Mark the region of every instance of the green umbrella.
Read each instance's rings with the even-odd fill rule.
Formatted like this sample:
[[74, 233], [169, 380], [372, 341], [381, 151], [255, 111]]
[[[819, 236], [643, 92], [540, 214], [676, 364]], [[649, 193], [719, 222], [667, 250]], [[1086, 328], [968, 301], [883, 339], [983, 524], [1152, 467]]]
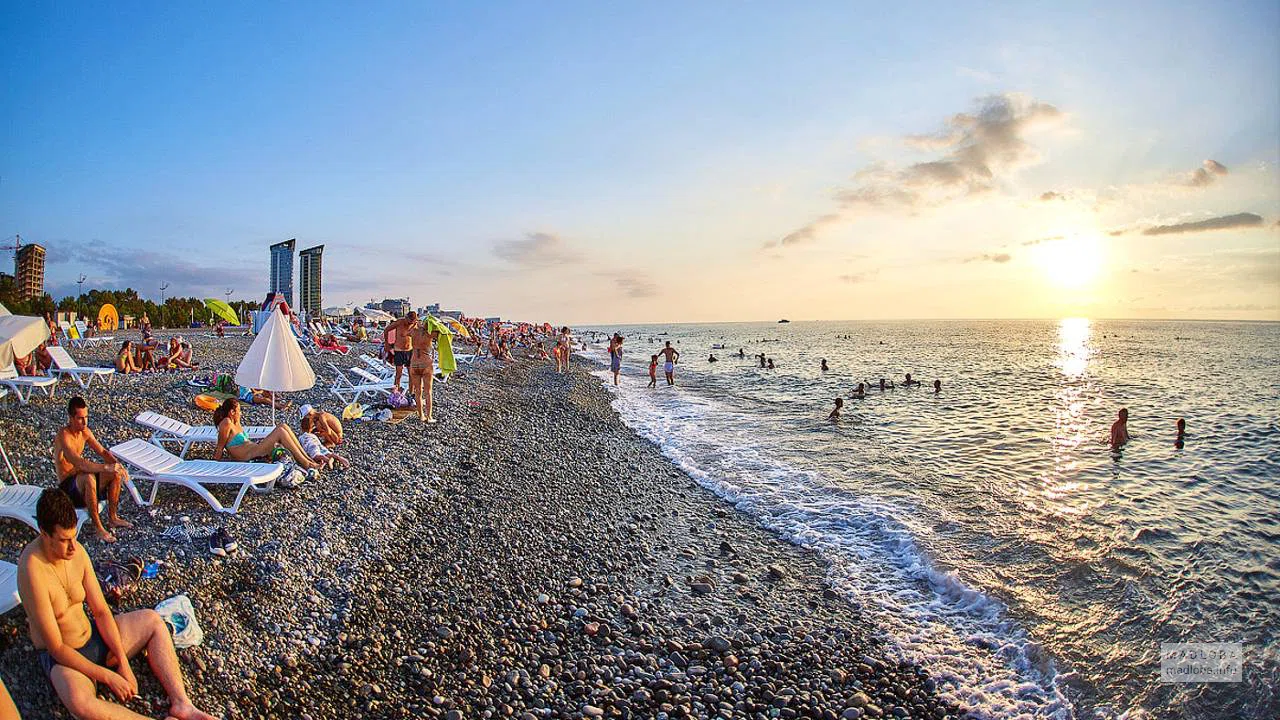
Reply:
[[206, 298], [204, 302], [207, 308], [211, 310], [215, 315], [233, 325], [240, 325], [239, 320], [234, 310], [225, 302], [221, 300], [213, 298]]

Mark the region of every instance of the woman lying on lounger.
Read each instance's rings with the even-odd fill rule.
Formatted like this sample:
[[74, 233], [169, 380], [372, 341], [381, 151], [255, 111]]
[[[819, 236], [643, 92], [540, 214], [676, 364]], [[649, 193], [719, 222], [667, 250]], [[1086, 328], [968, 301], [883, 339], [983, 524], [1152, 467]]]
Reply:
[[290, 427], [281, 423], [265, 438], [258, 442], [251, 441], [241, 425], [241, 412], [239, 400], [226, 399], [213, 415], [218, 429], [218, 438], [214, 453], [214, 460], [222, 460], [224, 452], [236, 461], [247, 461], [257, 458], [269, 458], [277, 447], [281, 447], [290, 453], [298, 466], [305, 469], [320, 468], [319, 464], [313, 461], [303, 450], [296, 436]]

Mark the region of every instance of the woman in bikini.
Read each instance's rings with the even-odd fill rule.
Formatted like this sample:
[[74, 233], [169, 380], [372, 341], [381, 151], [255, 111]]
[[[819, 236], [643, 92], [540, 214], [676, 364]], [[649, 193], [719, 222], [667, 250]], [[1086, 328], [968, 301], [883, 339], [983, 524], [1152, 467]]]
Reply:
[[432, 348], [439, 335], [438, 331], [429, 331], [426, 317], [425, 318], [410, 331], [413, 343], [409, 372], [409, 389], [415, 398], [419, 419], [426, 423], [436, 423], [433, 414], [433, 365]]
[[236, 461], [247, 461], [262, 457], [269, 457], [277, 447], [282, 447], [290, 453], [298, 466], [307, 469], [319, 468], [319, 464], [315, 462], [305, 453], [292, 429], [284, 424], [280, 424], [262, 441], [254, 442], [249, 439], [241, 424], [241, 412], [239, 400], [227, 398], [214, 413], [214, 420], [218, 430], [218, 438], [214, 453], [214, 460], [222, 460], [224, 452]]
[[115, 360], [116, 371], [122, 374], [139, 373], [141, 369], [136, 362], [132, 349], [132, 342], [128, 340], [124, 340]]

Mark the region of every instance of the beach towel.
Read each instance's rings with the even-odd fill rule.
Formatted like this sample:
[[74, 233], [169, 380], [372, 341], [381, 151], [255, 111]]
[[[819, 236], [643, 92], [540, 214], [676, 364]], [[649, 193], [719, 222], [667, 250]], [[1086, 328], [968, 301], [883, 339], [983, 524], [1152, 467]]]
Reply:
[[452, 333], [450, 329], [436, 318], [428, 314], [427, 319], [427, 330], [440, 333], [437, 340], [437, 363], [439, 371], [446, 374], [456, 373], [457, 366], [452, 347]]

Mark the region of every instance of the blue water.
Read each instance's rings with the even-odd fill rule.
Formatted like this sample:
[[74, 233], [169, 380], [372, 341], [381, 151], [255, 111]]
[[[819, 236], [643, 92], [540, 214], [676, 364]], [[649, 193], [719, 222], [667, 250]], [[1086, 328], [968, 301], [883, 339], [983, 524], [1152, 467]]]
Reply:
[[[829, 564], [831, 582], [880, 624], [899, 653], [928, 667], [945, 695], [977, 716], [1053, 718], [1280, 718], [1280, 325], [1256, 323], [1071, 321], [735, 324], [608, 327], [627, 336], [622, 382], [613, 403], [623, 419], [699, 482], [790, 541], [812, 548]], [[1245, 646], [1244, 682], [1212, 684], [1160, 683], [1158, 676], [1160, 642], [1242, 642]], [[841, 423], [825, 422], [835, 396], [847, 396], [859, 380], [900, 379], [910, 371], [925, 387], [869, 392], [866, 400], [848, 399]], [[646, 389], [648, 359], [668, 339], [683, 353], [674, 388]], [[1103, 443], [1118, 408], [1129, 407], [1131, 442], [1116, 454]], [[1174, 421], [1187, 419], [1186, 446], [1176, 448]], [[762, 352], [775, 361], [776, 370], [761, 370], [753, 356]], [[588, 355], [604, 358], [598, 344]]]

